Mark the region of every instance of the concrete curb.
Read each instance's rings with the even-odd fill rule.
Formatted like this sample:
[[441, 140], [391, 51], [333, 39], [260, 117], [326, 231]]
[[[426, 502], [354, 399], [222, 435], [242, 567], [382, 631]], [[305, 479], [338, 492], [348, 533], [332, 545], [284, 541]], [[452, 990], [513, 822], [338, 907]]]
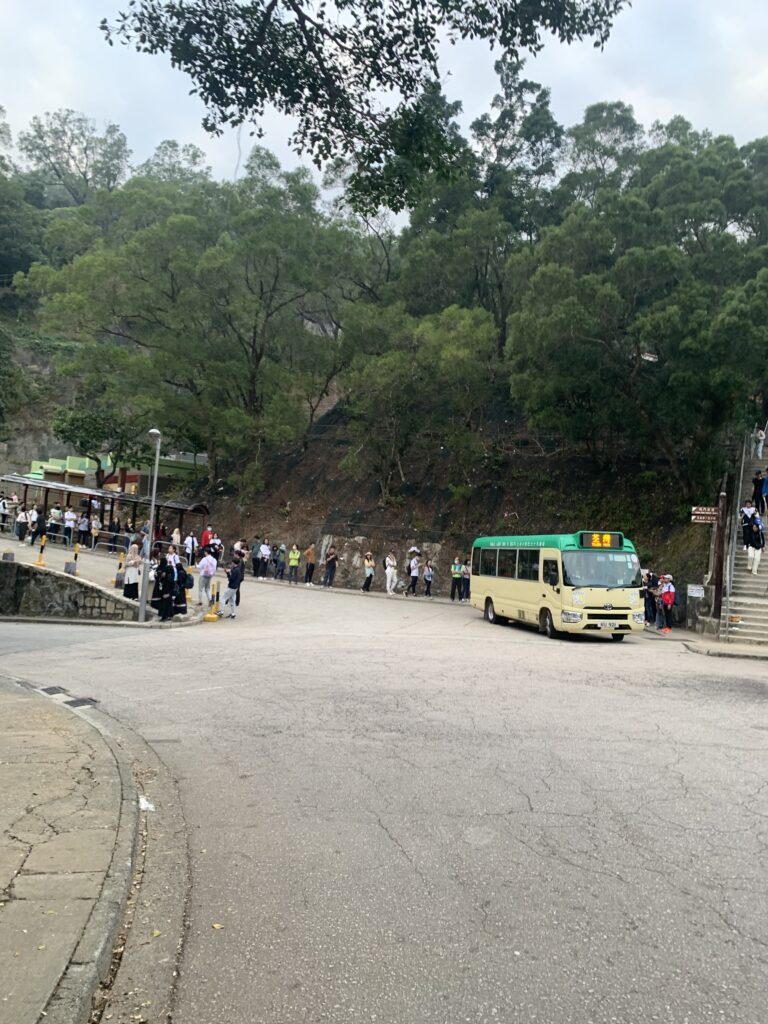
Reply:
[[[121, 789], [121, 802], [117, 832], [111, 860], [102, 889], [71, 959], [45, 1009], [46, 1024], [88, 1024], [92, 1013], [93, 997], [102, 982], [106, 981], [109, 974], [114, 944], [120, 929], [127, 900], [130, 892], [140, 836], [138, 794], [130, 768], [118, 754], [110, 738], [89, 719], [84, 719], [99, 735], [110, 751], [118, 771]], [[38, 692], [34, 686], [24, 683], [28, 688]]]
[[192, 615], [188, 615], [178, 621], [165, 622], [155, 621], [141, 623], [116, 620], [99, 620], [74, 618], [70, 619], [27, 616], [0, 616], [0, 623], [30, 623], [50, 625], [76, 625], [136, 629], [150, 629], [154, 630], [163, 629], [182, 628], [197, 625], [204, 620], [202, 613], [196, 613]]
[[716, 649], [712, 647], [706, 647], [695, 642], [688, 641], [684, 641], [684, 645], [688, 651], [705, 656], [720, 658], [726, 658], [763, 661], [768, 661], [768, 652], [764, 653], [757, 651], [754, 653], [743, 651], [723, 649]]

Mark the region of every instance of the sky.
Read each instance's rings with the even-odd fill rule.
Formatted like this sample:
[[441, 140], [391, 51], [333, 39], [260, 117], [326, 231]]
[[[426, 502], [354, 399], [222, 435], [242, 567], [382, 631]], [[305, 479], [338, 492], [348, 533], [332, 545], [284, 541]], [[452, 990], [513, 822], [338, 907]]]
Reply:
[[[587, 42], [569, 47], [553, 42], [525, 69], [528, 76], [551, 88], [554, 114], [566, 126], [578, 121], [587, 105], [604, 100], [621, 100], [633, 105], [637, 119], [646, 125], [681, 114], [699, 128], [709, 128], [716, 134], [731, 134], [739, 143], [768, 134], [768, 61], [765, 56], [765, 41], [768, 37], [768, 3], [764, 0], [639, 0], [619, 15], [604, 51]], [[205, 150], [216, 178], [232, 178], [254, 142], [245, 128], [214, 139], [202, 129], [203, 103], [189, 93], [192, 84], [162, 56], [148, 56], [119, 45], [108, 47], [98, 27], [102, 17], [112, 18], [125, 3], [118, 0], [0, 0], [0, 106], [4, 106], [14, 135], [27, 126], [33, 115], [64, 107], [80, 110], [101, 125], [112, 120], [126, 132], [136, 165], [151, 155], [157, 143], [169, 138], [195, 143]], [[445, 49], [445, 92], [463, 103], [463, 126], [488, 109], [498, 84], [492, 67], [496, 58], [484, 44], [464, 43]], [[301, 161], [287, 146], [290, 123], [273, 111], [262, 122], [267, 134], [261, 143], [276, 153], [286, 167]]]

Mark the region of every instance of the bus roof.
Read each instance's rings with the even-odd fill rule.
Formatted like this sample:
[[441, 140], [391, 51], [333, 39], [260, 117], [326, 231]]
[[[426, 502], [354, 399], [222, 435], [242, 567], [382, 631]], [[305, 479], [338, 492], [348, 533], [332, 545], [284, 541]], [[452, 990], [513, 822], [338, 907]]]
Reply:
[[[617, 531], [591, 530], [585, 530], [570, 534], [552, 534], [542, 535], [479, 537], [474, 542], [473, 547], [482, 548], [549, 548], [578, 551], [590, 549], [580, 542], [583, 534], [597, 534], [604, 535], [610, 531], [615, 535]], [[627, 552], [635, 552], [635, 545], [621, 534], [621, 545], [612, 549]]]

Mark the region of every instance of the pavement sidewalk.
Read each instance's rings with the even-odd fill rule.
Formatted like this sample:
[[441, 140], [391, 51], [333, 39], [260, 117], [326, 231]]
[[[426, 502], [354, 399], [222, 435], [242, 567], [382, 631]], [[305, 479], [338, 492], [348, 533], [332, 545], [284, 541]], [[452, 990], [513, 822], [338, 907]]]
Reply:
[[108, 976], [113, 947], [131, 880], [138, 823], [137, 797], [129, 771], [118, 764], [112, 751], [96, 728], [64, 706], [12, 682], [0, 679], [0, 1024], [35, 1024], [42, 1019], [49, 1024], [81, 1024], [89, 1019], [93, 990]]

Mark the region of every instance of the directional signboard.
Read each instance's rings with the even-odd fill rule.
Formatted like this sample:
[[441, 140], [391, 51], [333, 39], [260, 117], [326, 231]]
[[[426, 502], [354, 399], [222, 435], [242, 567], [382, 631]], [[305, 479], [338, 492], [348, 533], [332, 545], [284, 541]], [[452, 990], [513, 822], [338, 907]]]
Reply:
[[695, 523], [714, 524], [718, 522], [718, 507], [703, 506], [692, 506], [691, 522]]

